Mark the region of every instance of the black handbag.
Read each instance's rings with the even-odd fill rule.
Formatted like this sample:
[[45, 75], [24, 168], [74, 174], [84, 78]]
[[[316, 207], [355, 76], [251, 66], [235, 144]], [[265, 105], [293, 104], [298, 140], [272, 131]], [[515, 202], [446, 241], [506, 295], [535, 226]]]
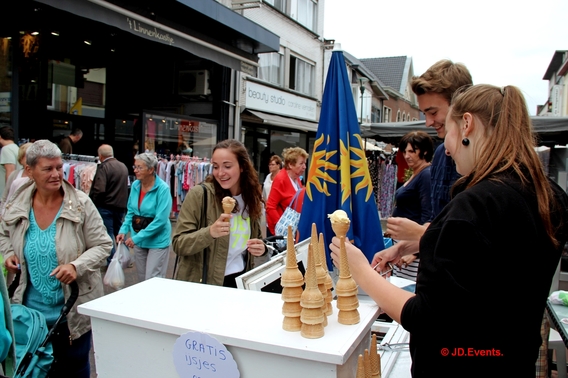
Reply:
[[134, 231], [138, 233], [139, 232], [147, 227], [154, 219], [154, 218], [135, 215], [134, 215], [132, 219], [132, 227]]

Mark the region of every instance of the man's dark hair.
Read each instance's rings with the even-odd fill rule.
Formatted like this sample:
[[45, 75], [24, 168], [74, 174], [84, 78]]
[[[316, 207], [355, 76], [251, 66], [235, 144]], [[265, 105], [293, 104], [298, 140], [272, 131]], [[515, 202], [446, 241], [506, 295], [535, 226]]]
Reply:
[[5, 140], [9, 140], [14, 141], [15, 136], [14, 135], [14, 130], [10, 127], [7, 126], [0, 128], [0, 137]]
[[82, 130], [80, 128], [76, 128], [71, 131], [70, 135], [77, 136], [82, 136], [83, 134]]

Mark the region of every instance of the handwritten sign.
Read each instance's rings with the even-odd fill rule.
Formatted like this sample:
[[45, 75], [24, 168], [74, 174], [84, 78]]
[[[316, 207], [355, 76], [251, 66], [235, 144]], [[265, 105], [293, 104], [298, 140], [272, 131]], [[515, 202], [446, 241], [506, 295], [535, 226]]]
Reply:
[[198, 332], [188, 332], [177, 339], [174, 345], [173, 353], [174, 363], [179, 376], [182, 378], [240, 378], [240, 373], [231, 353], [227, 349], [224, 345], [210, 335]]

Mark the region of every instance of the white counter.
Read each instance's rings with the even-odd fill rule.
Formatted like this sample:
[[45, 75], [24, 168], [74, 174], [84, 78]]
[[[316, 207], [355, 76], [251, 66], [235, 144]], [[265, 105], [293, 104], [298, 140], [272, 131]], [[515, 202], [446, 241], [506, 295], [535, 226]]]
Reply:
[[369, 347], [371, 326], [378, 314], [378, 307], [371, 303], [361, 303], [359, 309], [361, 320], [359, 324], [350, 326], [341, 325], [337, 321], [337, 310], [334, 306], [334, 314], [327, 319], [329, 323], [325, 330], [325, 336], [319, 339], [305, 339], [297, 332], [287, 332], [282, 329], [282, 301], [279, 294], [227, 288], [155, 278], [132, 286], [79, 306], [79, 312], [91, 317], [97, 373], [100, 378], [111, 377], [178, 377], [172, 357], [174, 343], [179, 336], [189, 331], [207, 333], [225, 345], [237, 363], [241, 376], [246, 378], [311, 377], [338, 377], [345, 378], [356, 377], [357, 356]]

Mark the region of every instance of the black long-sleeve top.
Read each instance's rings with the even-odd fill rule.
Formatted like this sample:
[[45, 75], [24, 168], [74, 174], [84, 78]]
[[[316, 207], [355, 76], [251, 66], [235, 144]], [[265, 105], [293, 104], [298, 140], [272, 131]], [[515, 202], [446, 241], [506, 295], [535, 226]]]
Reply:
[[554, 224], [565, 224], [556, 234], [561, 246], [555, 247], [548, 238], [538, 212], [536, 197], [533, 190], [523, 186], [516, 174], [499, 175], [500, 181], [487, 179], [467, 190], [457, 189], [452, 200], [433, 221], [420, 241], [421, 260], [415, 296], [406, 303], [401, 313], [401, 323], [411, 334], [412, 377], [534, 377], [536, 359], [541, 342], [540, 328], [551, 283], [566, 237], [568, 198], [565, 192], [552, 182], [553, 190], [561, 208], [553, 212]]

